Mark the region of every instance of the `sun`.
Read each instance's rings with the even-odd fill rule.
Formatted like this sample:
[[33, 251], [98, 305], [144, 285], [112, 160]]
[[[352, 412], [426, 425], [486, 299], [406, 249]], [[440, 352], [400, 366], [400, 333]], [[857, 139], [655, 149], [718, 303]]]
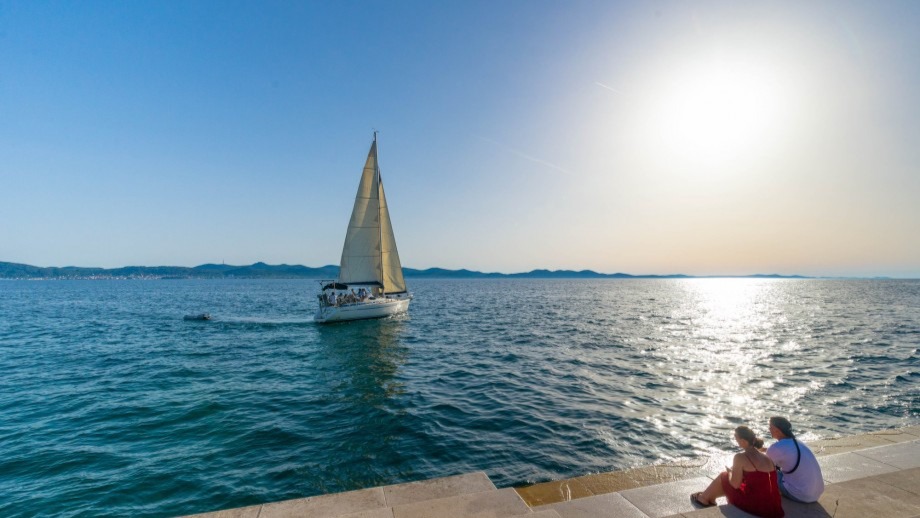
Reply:
[[743, 59], [706, 59], [686, 62], [669, 70], [649, 99], [647, 136], [653, 149], [669, 158], [713, 165], [733, 161], [764, 149], [773, 143], [780, 132], [783, 122], [783, 90], [779, 75], [768, 65]]

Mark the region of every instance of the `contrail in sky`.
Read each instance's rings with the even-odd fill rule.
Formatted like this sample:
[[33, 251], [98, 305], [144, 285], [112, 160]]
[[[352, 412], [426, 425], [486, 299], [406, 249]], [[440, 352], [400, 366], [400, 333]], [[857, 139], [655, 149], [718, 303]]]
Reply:
[[479, 138], [495, 145], [523, 159], [537, 163], [547, 167], [572, 176], [573, 173], [559, 166], [539, 158], [529, 155], [518, 150], [491, 139], [479, 135], [475, 135]]
[[614, 88], [600, 82], [595, 82], [595, 84], [601, 87], [611, 91], [617, 94], [622, 95], [622, 92]]

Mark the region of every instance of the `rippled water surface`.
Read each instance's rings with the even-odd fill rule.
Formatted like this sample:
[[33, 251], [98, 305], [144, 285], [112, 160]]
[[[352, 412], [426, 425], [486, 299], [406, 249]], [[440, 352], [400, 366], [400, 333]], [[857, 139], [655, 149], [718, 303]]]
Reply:
[[[169, 516], [481, 470], [503, 487], [729, 450], [731, 428], [745, 422], [764, 434], [767, 416], [786, 413], [806, 438], [850, 434], [920, 422], [920, 281], [748, 280], [744, 279], [565, 281], [522, 280], [410, 281], [415, 297], [409, 317], [321, 326], [312, 323], [315, 281], [0, 281], [0, 515], [121, 516]], [[215, 318], [209, 322], [182, 321], [183, 314], [208, 312]]]

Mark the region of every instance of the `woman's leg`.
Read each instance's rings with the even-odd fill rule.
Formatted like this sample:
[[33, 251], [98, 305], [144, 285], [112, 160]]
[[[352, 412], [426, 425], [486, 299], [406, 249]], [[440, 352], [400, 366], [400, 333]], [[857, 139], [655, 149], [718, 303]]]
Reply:
[[701, 504], [715, 503], [716, 499], [725, 495], [722, 484], [722, 478], [729, 476], [725, 471], [716, 476], [699, 498]]

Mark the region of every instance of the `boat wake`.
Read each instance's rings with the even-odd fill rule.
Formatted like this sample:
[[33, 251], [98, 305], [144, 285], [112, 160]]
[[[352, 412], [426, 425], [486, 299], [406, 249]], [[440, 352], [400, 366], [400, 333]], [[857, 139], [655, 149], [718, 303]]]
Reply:
[[229, 317], [213, 317], [212, 321], [218, 322], [222, 324], [228, 324], [272, 326], [295, 326], [313, 324], [315, 320], [311, 317], [303, 318], [273, 318], [259, 317], [237, 316], [231, 316]]

